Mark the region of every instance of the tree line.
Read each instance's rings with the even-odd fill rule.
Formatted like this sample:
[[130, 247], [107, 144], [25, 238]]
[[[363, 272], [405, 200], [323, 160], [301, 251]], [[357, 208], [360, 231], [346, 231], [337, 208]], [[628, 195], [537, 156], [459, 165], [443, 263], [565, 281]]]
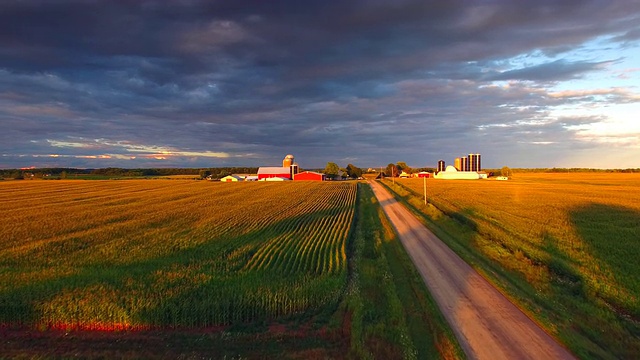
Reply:
[[[233, 174], [257, 174], [258, 167], [223, 167], [201, 168], [142, 168], [138, 169], [112, 168], [85, 169], [56, 167], [54, 168], [17, 169], [0, 169], [0, 178], [14, 179], [33, 178], [69, 178], [83, 176], [118, 177], [145, 177], [179, 175], [198, 175], [203, 178], [209, 177], [217, 179]], [[640, 168], [616, 169], [568, 168], [513, 168], [504, 167], [500, 169], [485, 169], [486, 173], [493, 172], [508, 176], [515, 173], [640, 173]], [[329, 179], [351, 178], [356, 179], [360, 177], [367, 171], [352, 164], [342, 167], [333, 162], [328, 162], [325, 168], [316, 170], [324, 173]], [[404, 162], [398, 162], [394, 164], [390, 162], [382, 171], [386, 177], [399, 176], [403, 171], [410, 174], [423, 171], [434, 172], [435, 168], [428, 167], [412, 168]], [[379, 173], [380, 169], [375, 168], [372, 172]]]
[[0, 178], [24, 179], [35, 178], [70, 178], [84, 176], [115, 177], [147, 177], [160, 176], [183, 175], [198, 175], [207, 174], [203, 177], [210, 175], [216, 178], [222, 177], [236, 173], [257, 173], [257, 167], [236, 167], [204, 168], [141, 168], [137, 169], [117, 168], [110, 167], [110, 168], [87, 169], [69, 168], [45, 168], [23, 169], [0, 169]]

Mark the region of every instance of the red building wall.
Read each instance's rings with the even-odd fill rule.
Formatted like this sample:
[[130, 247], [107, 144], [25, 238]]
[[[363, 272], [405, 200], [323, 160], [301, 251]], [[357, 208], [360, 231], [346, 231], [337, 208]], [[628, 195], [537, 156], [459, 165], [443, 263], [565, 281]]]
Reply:
[[303, 172], [296, 174], [294, 177], [294, 181], [324, 181], [325, 176], [322, 174], [311, 172]]

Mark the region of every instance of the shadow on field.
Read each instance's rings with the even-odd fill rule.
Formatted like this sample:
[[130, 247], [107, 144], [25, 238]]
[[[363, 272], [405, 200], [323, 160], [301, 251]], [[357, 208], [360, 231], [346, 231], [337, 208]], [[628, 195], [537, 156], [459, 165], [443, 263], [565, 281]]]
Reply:
[[[640, 270], [638, 266], [638, 259], [640, 259], [640, 211], [623, 207], [594, 203], [575, 209], [571, 213], [571, 219], [577, 232], [591, 255], [604, 265], [606, 269], [611, 271], [618, 286], [625, 287], [624, 292], [636, 298], [625, 304], [615, 304], [615, 299], [606, 299], [612, 301], [617, 308], [618, 312], [624, 312], [628, 316], [632, 316], [635, 321], [640, 321], [640, 310], [638, 306], [640, 284], [636, 283], [640, 277]], [[635, 301], [635, 309], [627, 308]], [[624, 311], [621, 306], [627, 307]]]
[[578, 263], [571, 256], [558, 246], [561, 241], [546, 231], [543, 235], [543, 240], [544, 244], [543, 249], [549, 254], [549, 258], [545, 263], [551, 275], [551, 280], [557, 284], [562, 291], [574, 296], [585, 296], [584, 278], [577, 269]]
[[473, 219], [476, 213], [475, 209], [469, 208], [465, 208], [458, 212], [444, 212], [449, 216], [461, 224], [464, 225], [474, 232], [478, 232], [478, 225]]
[[[311, 259], [295, 267], [296, 273], [292, 277], [291, 268], [278, 263], [258, 270], [246, 270], [245, 266], [260, 247], [284, 234], [302, 238], [305, 234], [294, 233], [318, 219], [335, 216], [341, 210], [336, 207], [288, 218], [239, 237], [216, 238], [191, 247], [185, 247], [191, 234], [190, 229], [166, 244], [161, 242], [157, 245], [175, 249], [166, 255], [125, 264], [100, 263], [83, 264], [80, 260], [76, 274], [30, 282], [20, 280], [11, 288], [0, 292], [0, 327], [4, 325], [49, 327], [54, 326], [110, 330], [110, 324], [129, 324], [135, 327], [200, 327], [271, 318], [271, 311], [251, 309], [253, 304], [261, 295], [254, 291], [253, 295], [245, 296], [243, 292], [252, 289], [264, 289], [267, 294], [289, 290], [291, 297], [298, 296], [308, 281], [314, 286], [313, 294], [325, 290], [334, 294], [339, 293], [347, 281], [339, 273], [327, 274], [317, 270]], [[56, 266], [45, 262], [29, 263], [28, 257], [17, 257], [0, 259], [0, 269], [21, 269], [26, 272], [49, 271]], [[62, 261], [80, 257], [88, 250], [58, 245]], [[294, 241], [292, 247], [283, 250], [295, 251], [302, 241]], [[18, 279], [22, 274], [19, 270], [15, 273]], [[275, 303], [281, 299], [275, 298], [269, 300]], [[220, 305], [220, 299], [226, 299], [226, 303]], [[313, 260], [318, 261], [322, 258], [313, 256]]]

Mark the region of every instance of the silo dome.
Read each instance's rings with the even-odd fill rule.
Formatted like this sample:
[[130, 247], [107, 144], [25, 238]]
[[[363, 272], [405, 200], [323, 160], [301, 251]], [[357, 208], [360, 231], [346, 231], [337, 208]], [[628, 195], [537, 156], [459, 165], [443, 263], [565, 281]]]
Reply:
[[283, 167], [289, 167], [294, 164], [294, 156], [290, 154], [286, 155], [283, 161]]

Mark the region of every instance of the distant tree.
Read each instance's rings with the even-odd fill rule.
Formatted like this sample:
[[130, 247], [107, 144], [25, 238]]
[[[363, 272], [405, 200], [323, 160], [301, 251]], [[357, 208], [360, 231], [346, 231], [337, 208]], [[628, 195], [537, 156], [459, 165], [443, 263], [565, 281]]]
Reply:
[[410, 167], [404, 162], [397, 162], [396, 166], [399, 171], [401, 172], [403, 171], [407, 173], [411, 173], [412, 171], [411, 167]]
[[335, 163], [331, 162], [328, 162], [324, 170], [325, 175], [330, 178], [334, 178], [337, 177], [340, 170], [339, 166]]
[[224, 168], [219, 171], [217, 178], [222, 178], [226, 176], [231, 175], [231, 173], [225, 168]]
[[389, 163], [386, 168], [385, 175], [386, 176], [396, 176], [400, 174], [396, 165], [392, 163]]
[[352, 164], [348, 164], [346, 168], [346, 171], [349, 177], [356, 179], [362, 176], [362, 170]]
[[414, 173], [424, 172], [428, 172], [432, 173], [436, 172], [436, 168], [428, 167], [424, 167], [420, 168], [413, 168], [410, 170]]
[[209, 170], [205, 169], [200, 169], [199, 172], [199, 176], [203, 179], [210, 175], [212, 173]]
[[502, 176], [511, 177], [513, 173], [512, 174], [512, 170], [507, 166], [503, 166], [501, 170], [501, 174]]
[[143, 169], [142, 171], [142, 175], [145, 176], [156, 176], [160, 175], [159, 171], [156, 169]]
[[60, 174], [60, 179], [66, 179], [67, 177], [67, 173], [66, 171], [62, 171]]

